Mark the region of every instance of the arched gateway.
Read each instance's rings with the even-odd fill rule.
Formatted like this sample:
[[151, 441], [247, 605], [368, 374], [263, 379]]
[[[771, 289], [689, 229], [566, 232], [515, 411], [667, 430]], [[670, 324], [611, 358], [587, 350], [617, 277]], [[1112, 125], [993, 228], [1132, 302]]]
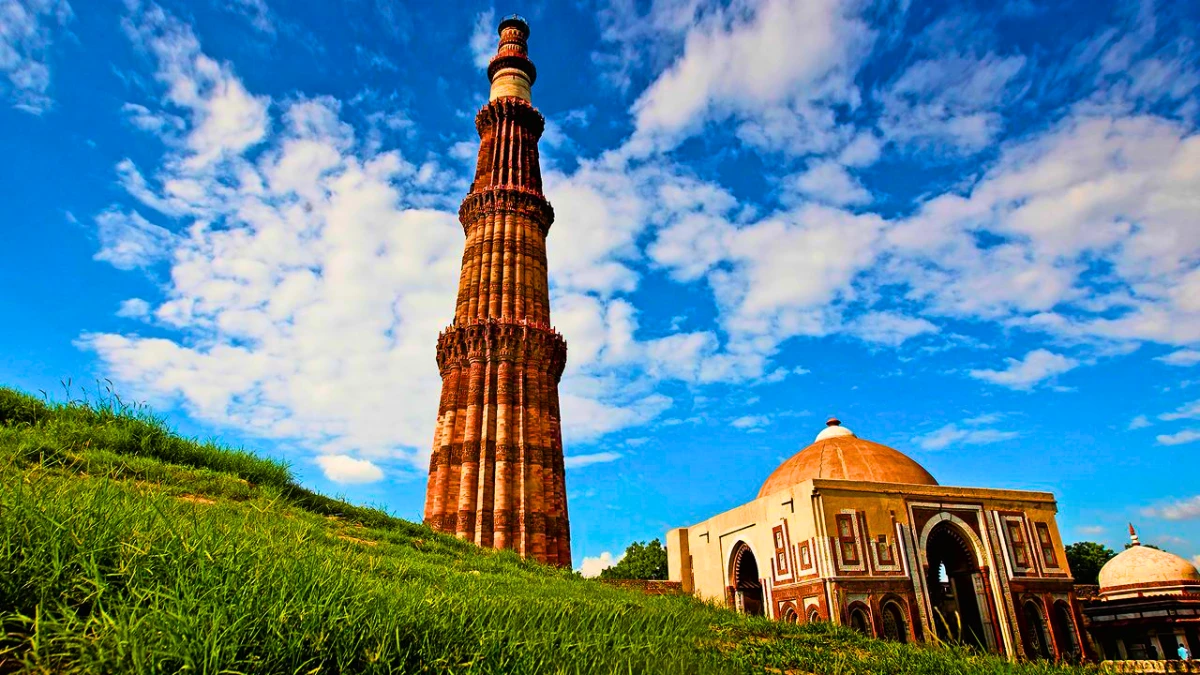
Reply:
[[756, 559], [750, 547], [743, 542], [738, 542], [731, 553], [729, 571], [732, 606], [739, 611], [751, 615], [760, 616], [764, 614], [763, 586]]
[[936, 633], [940, 640], [971, 645], [983, 650], [991, 649], [991, 641], [985, 626], [986, 598], [983, 592], [983, 582], [980, 562], [969, 536], [962, 526], [952, 520], [944, 520], [934, 525], [926, 539], [927, 579]]

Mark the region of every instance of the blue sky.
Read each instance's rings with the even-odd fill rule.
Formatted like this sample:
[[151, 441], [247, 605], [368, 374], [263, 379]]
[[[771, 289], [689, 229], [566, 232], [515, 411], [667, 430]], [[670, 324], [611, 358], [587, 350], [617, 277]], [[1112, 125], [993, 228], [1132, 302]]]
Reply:
[[0, 0], [0, 131], [3, 202], [0, 382], [62, 397], [62, 379], [89, 386], [106, 377], [128, 398], [149, 402], [190, 435], [219, 438], [291, 462], [306, 484], [419, 520], [439, 384], [433, 355], [437, 331], [451, 319], [463, 241], [456, 217], [476, 152], [473, 114], [487, 98], [486, 65], [499, 16], [516, 11], [530, 20], [530, 54], [540, 70], [533, 101], [548, 119], [542, 149], [547, 193], [558, 215], [549, 237], [553, 315], [571, 350], [562, 392], [575, 563], [593, 569], [626, 546], [750, 500], [774, 466], [811, 441], [828, 416], [917, 458], [942, 484], [1049, 490], [1057, 495], [1065, 540], [1099, 540], [1119, 549], [1129, 520], [1152, 542], [1191, 558], [1200, 555], [1200, 99], [1200, 7], [1186, 2], [861, 2], [845, 0], [452, 3], [227, 1], [195, 2]]

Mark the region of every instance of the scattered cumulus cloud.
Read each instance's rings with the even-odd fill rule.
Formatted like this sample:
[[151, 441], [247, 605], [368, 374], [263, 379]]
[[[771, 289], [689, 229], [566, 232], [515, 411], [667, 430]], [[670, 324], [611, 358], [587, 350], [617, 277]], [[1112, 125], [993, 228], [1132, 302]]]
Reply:
[[838, 206], [852, 205], [869, 203], [872, 199], [871, 193], [863, 187], [859, 181], [850, 174], [845, 167], [834, 162], [825, 161], [815, 163], [804, 172], [795, 176], [789, 185], [800, 194], [810, 199]]
[[1165, 434], [1156, 436], [1156, 441], [1162, 445], [1172, 446], [1190, 443], [1200, 440], [1200, 430], [1187, 429], [1171, 434]]
[[939, 329], [935, 324], [923, 318], [906, 316], [898, 313], [885, 311], [874, 311], [862, 314], [848, 326], [850, 331], [865, 342], [893, 347], [897, 347], [913, 337], [925, 334], [937, 333]]
[[622, 560], [625, 554], [615, 557], [608, 551], [604, 551], [598, 556], [584, 557], [578, 571], [584, 578], [594, 578], [599, 576], [603, 570], [613, 566]]
[[1200, 495], [1166, 504], [1142, 509], [1143, 515], [1173, 521], [1189, 520], [1200, 518]]
[[1146, 415], [1138, 415], [1131, 420], [1128, 426], [1128, 430], [1133, 430], [1145, 428], [1153, 425]]
[[358, 484], [375, 482], [382, 479], [384, 475], [382, 470], [369, 460], [355, 458], [342, 454], [335, 455], [320, 455], [315, 460], [328, 480], [342, 484]]
[[1196, 400], [1182, 406], [1173, 412], [1159, 415], [1159, 419], [1166, 421], [1172, 421], [1184, 419], [1195, 419], [1200, 418], [1200, 400]]
[[733, 428], [752, 430], [761, 428], [770, 423], [770, 418], [762, 415], [748, 415], [739, 417], [731, 421], [730, 424]]
[[481, 12], [477, 15], [469, 41], [469, 45], [474, 65], [478, 68], [486, 68], [495, 54], [497, 46], [495, 7], [490, 7], [485, 11]]
[[621, 453], [613, 452], [601, 452], [589, 454], [568, 456], [564, 458], [564, 466], [568, 469], [576, 469], [599, 463], [607, 463], [615, 461], [622, 457]]
[[1002, 117], [997, 110], [1026, 61], [1023, 56], [1000, 57], [991, 53], [979, 58], [957, 54], [912, 63], [900, 76], [878, 95], [883, 110], [880, 127], [885, 137], [902, 147], [953, 154], [971, 154], [982, 150], [994, 141], [1002, 129]]
[[186, 113], [190, 118], [190, 128], [184, 141], [190, 153], [181, 160], [191, 167], [199, 168], [241, 152], [263, 140], [268, 124], [267, 97], [251, 95], [234, 73], [231, 65], [218, 62], [202, 52], [200, 44], [191, 29], [154, 4], [144, 6], [131, 0], [134, 14], [123, 22], [127, 34], [136, 46], [152, 55], [157, 64], [156, 78], [165, 89], [164, 102]]
[[101, 249], [94, 255], [94, 259], [107, 262], [120, 269], [126, 270], [148, 266], [161, 260], [167, 255], [173, 242], [173, 235], [166, 229], [150, 222], [138, 213], [109, 210], [98, 215], [95, 220]]
[[66, 0], [0, 0], [0, 73], [5, 78], [0, 83], [0, 92], [7, 96], [14, 107], [33, 114], [41, 114], [52, 106], [53, 102], [49, 94], [51, 83], [51, 50], [55, 38], [63, 31], [73, 18], [72, 8]]
[[1004, 413], [994, 412], [982, 414], [969, 418], [963, 420], [963, 424], [973, 426], [991, 425], [999, 421], [1005, 417]]
[[853, 83], [854, 74], [873, 37], [870, 28], [837, 0], [769, 0], [755, 4], [752, 11], [714, 9], [701, 17], [694, 8], [689, 12], [682, 7], [658, 10], [671, 13], [676, 25], [684, 24], [682, 51], [639, 96], [632, 108], [636, 129], [627, 150], [635, 154], [668, 149], [709, 122], [718, 122], [731, 117], [739, 121], [738, 136], [752, 146], [800, 152], [843, 144], [847, 132], [840, 129], [826, 105], [856, 102], [860, 96]]
[[960, 428], [957, 424], [951, 423], [931, 432], [915, 438], [913, 442], [923, 449], [932, 451], [941, 450], [954, 445], [984, 445], [1013, 439], [1020, 436], [1020, 432], [992, 429], [970, 428]]
[[124, 318], [144, 318], [150, 315], [151, 309], [150, 303], [140, 298], [133, 298], [122, 301], [115, 315]]
[[1192, 349], [1181, 349], [1155, 359], [1169, 365], [1186, 367], [1195, 365], [1200, 362], [1200, 350]]
[[1042, 382], [1073, 369], [1079, 365], [1078, 361], [1043, 349], [1037, 349], [1030, 352], [1022, 359], [1006, 359], [1007, 367], [1002, 370], [974, 369], [969, 371], [970, 377], [1014, 389], [1027, 391]]
[[272, 14], [265, 0], [229, 0], [221, 5], [226, 10], [239, 14], [247, 20], [255, 30], [268, 35], [275, 35], [276, 29]]

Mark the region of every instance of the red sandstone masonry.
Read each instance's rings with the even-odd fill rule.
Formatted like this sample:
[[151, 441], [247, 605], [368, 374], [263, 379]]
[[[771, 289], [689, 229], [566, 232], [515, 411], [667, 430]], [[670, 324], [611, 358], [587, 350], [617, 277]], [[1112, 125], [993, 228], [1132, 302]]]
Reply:
[[[558, 386], [566, 362], [566, 343], [550, 325], [545, 239], [555, 215], [543, 194], [537, 143], [544, 129], [544, 118], [523, 97], [497, 97], [480, 110], [475, 121], [481, 140], [473, 184], [458, 213], [466, 236], [454, 322], [438, 337], [437, 360], [444, 384], [431, 458], [424, 519], [430, 526], [484, 546], [513, 549], [525, 557], [565, 566], [571, 563]], [[526, 55], [527, 26], [508, 20], [501, 24], [501, 45], [488, 73], [493, 78], [503, 68], [517, 68], [533, 78], [537, 75]]]
[[600, 579], [601, 584], [628, 590], [639, 591], [648, 595], [684, 595], [681, 582], [677, 582], [658, 580], [634, 580], [612, 579]]

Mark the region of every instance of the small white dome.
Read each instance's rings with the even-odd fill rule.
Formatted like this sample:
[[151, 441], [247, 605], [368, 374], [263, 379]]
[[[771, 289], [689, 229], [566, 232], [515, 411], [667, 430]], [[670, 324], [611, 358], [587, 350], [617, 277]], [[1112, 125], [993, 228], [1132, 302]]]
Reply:
[[848, 436], [854, 437], [855, 435], [852, 431], [847, 428], [840, 425], [840, 421], [836, 418], [830, 418], [827, 422], [827, 426], [816, 437], [816, 441], [820, 441], [835, 437]]

